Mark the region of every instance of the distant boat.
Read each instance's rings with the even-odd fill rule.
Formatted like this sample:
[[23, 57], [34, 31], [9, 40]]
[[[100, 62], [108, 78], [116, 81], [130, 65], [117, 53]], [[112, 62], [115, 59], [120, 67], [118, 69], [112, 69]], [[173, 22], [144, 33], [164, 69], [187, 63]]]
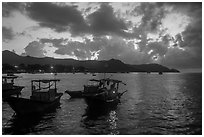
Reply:
[[162, 75], [163, 73], [164, 72], [159, 72], [159, 75]]
[[118, 92], [119, 84], [119, 83], [126, 84], [121, 81], [108, 78], [104, 78], [106, 79], [102, 79], [98, 80], [94, 79], [89, 80], [90, 84], [84, 85], [84, 89], [83, 96], [85, 99], [85, 100], [89, 106], [94, 105], [98, 105], [115, 104], [119, 103], [120, 99], [120, 98], [127, 90], [121, 93]]
[[19, 96], [17, 95], [21, 94], [21, 92], [24, 87], [22, 86], [20, 86], [14, 85], [14, 79], [16, 79], [19, 77], [12, 74], [11, 76], [10, 74], [6, 76], [2, 76], [2, 95], [3, 99], [10, 97], [11, 95], [15, 95]]
[[93, 72], [92, 76], [96, 76], [95, 72], [94, 74]]
[[[63, 94], [64, 93], [57, 93], [56, 82], [61, 80], [57, 79], [45, 79], [43, 80], [32, 80], [31, 83], [31, 90], [32, 94], [30, 97], [30, 99], [24, 98], [14, 97], [12, 96], [7, 99], [6, 100], [11, 107], [16, 113], [18, 115], [27, 115], [40, 114], [55, 108], [60, 104], [60, 99]], [[42, 85], [43, 84], [48, 84], [48, 87], [43, 88]]]

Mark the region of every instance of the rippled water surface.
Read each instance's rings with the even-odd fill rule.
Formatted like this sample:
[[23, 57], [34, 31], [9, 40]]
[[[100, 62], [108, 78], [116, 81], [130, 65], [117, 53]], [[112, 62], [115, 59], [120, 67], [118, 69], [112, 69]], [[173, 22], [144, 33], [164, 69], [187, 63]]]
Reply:
[[[25, 117], [21, 118], [14, 115], [14, 111], [9, 106], [6, 102], [2, 102], [2, 130], [3, 134], [39, 134], [43, 135], [52, 134], [62, 135], [73, 134], [119, 134], [185, 134], [202, 134], [202, 73], [166, 74], [161, 75], [155, 74], [145, 74], [129, 73], [127, 74], [112, 74], [115, 79], [121, 80], [128, 84], [125, 86], [120, 86], [120, 91], [129, 90], [122, 96], [120, 104], [116, 107], [111, 107], [92, 109], [88, 108], [84, 100], [82, 99], [70, 99], [69, 95], [65, 93], [64, 94], [61, 99], [61, 104], [55, 111], [47, 113], [40, 117]], [[59, 74], [55, 77], [62, 80], [58, 83], [58, 91], [63, 93], [66, 89], [73, 90], [78, 90], [83, 89], [83, 85], [87, 83], [88, 79], [93, 78], [91, 74]], [[25, 86], [22, 92], [22, 97], [30, 97], [30, 79], [47, 78], [53, 78], [53, 74], [19, 74], [22, 78], [17, 79], [16, 84]], [[102, 77], [99, 73], [95, 78]], [[111, 75], [110, 74], [106, 74], [107, 77]]]

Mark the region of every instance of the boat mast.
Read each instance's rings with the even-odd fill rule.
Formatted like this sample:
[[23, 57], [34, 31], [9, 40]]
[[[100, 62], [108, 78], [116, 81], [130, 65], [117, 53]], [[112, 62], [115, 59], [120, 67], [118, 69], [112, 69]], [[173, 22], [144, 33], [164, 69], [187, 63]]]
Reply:
[[50, 88], [50, 80], [49, 82], [49, 90]]
[[41, 89], [40, 86], [40, 80], [39, 83], [39, 89]]
[[55, 93], [57, 89], [56, 86], [56, 80], [55, 82]]

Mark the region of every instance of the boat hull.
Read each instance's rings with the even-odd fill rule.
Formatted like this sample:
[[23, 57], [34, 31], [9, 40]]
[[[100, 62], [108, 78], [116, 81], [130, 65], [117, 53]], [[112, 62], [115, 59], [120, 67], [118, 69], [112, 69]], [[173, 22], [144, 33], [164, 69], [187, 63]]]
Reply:
[[85, 100], [88, 106], [93, 107], [100, 107], [109, 106], [113, 106], [117, 105], [120, 101], [119, 99], [115, 99], [115, 100], [109, 102], [104, 100], [100, 100], [92, 98], [87, 98], [86, 96]]
[[113, 106], [118, 104], [120, 102], [120, 98], [119, 100], [118, 96], [116, 96], [113, 98], [106, 99], [108, 98], [103, 94], [99, 94], [101, 95], [84, 95], [85, 100], [88, 106], [97, 106], [97, 107], [109, 105], [113, 105]]
[[18, 95], [22, 92], [20, 91], [25, 87], [21, 86], [13, 86], [12, 88], [8, 89], [3, 89], [2, 92], [2, 96], [4, 99], [10, 97], [12, 95]]
[[56, 108], [60, 103], [60, 99], [63, 94], [62, 93], [58, 93], [58, 96], [57, 94], [56, 99], [51, 102], [47, 102], [37, 101], [29, 99], [23, 98], [10, 97], [7, 99], [6, 100], [10, 106], [16, 113], [18, 115], [26, 115], [41, 114], [45, 112], [49, 111]]

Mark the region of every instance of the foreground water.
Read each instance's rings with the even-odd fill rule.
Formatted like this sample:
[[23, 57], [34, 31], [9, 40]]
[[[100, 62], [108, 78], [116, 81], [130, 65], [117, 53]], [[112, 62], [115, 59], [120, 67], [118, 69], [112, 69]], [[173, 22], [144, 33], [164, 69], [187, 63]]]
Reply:
[[[48, 113], [40, 117], [32, 118], [27, 117], [21, 118], [15, 116], [13, 111], [6, 102], [2, 102], [2, 130], [3, 134], [35, 134], [48, 135], [52, 134], [59, 135], [65, 135], [76, 134], [80, 135], [89, 134], [155, 134], [202, 134], [202, 73], [166, 74], [161, 75], [155, 74], [144, 74], [130, 73], [128, 74], [112, 74], [112, 78], [120, 80], [128, 84], [125, 86], [121, 86], [119, 90], [121, 91], [128, 90], [128, 92], [123, 95], [121, 99], [121, 103], [116, 107], [112, 108], [95, 109], [93, 110], [89, 109], [83, 99], [70, 99], [69, 95], [65, 93], [61, 99], [61, 105], [53, 112]], [[102, 78], [101, 73], [94, 77], [90, 74], [59, 74], [55, 77], [62, 80], [58, 83], [58, 91], [63, 93], [66, 89], [73, 90], [78, 90], [83, 89], [83, 85], [87, 83], [88, 79], [93, 78]], [[30, 79], [51, 78], [55, 76], [51, 74], [19, 74], [20, 78], [16, 80], [16, 84], [25, 86], [22, 92], [22, 96], [28, 98], [30, 95]], [[106, 74], [106, 78], [110, 76], [110, 74]]]

